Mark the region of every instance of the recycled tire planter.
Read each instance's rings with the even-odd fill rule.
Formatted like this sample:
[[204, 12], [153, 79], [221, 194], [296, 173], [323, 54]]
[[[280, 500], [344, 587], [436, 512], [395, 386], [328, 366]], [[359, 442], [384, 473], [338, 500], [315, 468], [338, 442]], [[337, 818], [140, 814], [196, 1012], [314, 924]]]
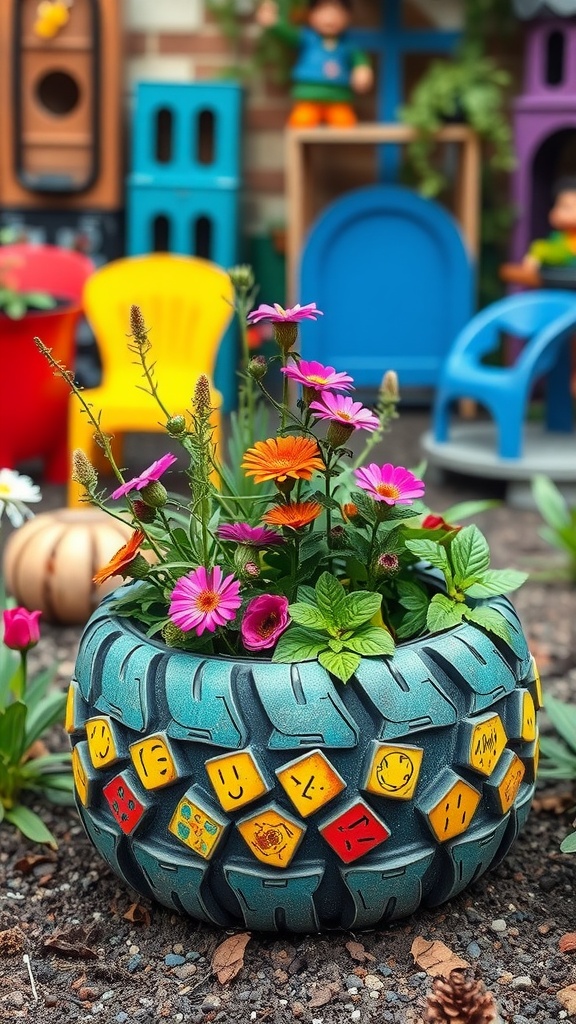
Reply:
[[454, 896], [503, 858], [527, 818], [533, 794], [537, 759], [536, 709], [541, 705], [540, 681], [514, 609], [505, 598], [489, 601], [509, 621], [510, 644], [469, 623], [398, 646], [394, 658], [364, 658], [355, 677], [345, 686], [337, 682], [315, 661], [286, 665], [257, 660], [199, 657], [145, 638], [129, 621], [111, 616], [106, 598], [84, 630], [67, 707], [67, 726], [73, 745], [73, 766], [79, 811], [91, 840], [116, 874], [139, 893], [206, 923], [266, 931], [314, 932], [322, 928], [363, 928], [409, 915], [421, 905], [436, 906]]

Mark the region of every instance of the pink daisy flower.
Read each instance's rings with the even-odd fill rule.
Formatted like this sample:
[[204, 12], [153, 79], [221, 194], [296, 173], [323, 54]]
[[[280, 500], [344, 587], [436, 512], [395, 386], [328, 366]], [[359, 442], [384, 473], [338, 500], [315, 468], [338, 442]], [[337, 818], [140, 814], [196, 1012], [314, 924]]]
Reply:
[[412, 472], [401, 466], [396, 467], [388, 463], [382, 466], [373, 463], [368, 466], [355, 470], [355, 475], [358, 486], [367, 491], [374, 500], [384, 502], [389, 505], [402, 504], [409, 504], [424, 494], [425, 486], [422, 480], [418, 479]]
[[321, 311], [317, 309], [316, 303], [310, 303], [302, 306], [298, 303], [293, 307], [285, 309], [277, 303], [273, 305], [261, 304], [259, 307], [248, 314], [247, 318], [248, 324], [256, 324], [262, 321], [268, 321], [274, 323], [298, 323], [304, 320], [316, 320], [318, 316], [324, 315]]
[[211, 571], [201, 566], [177, 581], [171, 595], [169, 613], [171, 620], [184, 632], [194, 630], [199, 637], [206, 630], [213, 632], [220, 626], [233, 619], [242, 601], [239, 593], [241, 584], [231, 574], [223, 578], [222, 569], [216, 565]]
[[176, 456], [167, 453], [158, 460], [154, 462], [140, 475], [124, 483], [113, 492], [111, 496], [113, 499], [117, 499], [128, 494], [132, 489], [141, 490], [151, 483], [159, 480], [161, 476], [171, 465], [177, 461]]
[[291, 379], [304, 386], [320, 392], [330, 388], [337, 390], [348, 390], [353, 389], [353, 378], [343, 372], [338, 372], [331, 366], [326, 366], [316, 361], [308, 361], [302, 360], [298, 363], [281, 368], [281, 372]]
[[218, 528], [217, 533], [219, 538], [223, 540], [231, 541], [257, 548], [262, 547], [268, 547], [285, 543], [284, 538], [274, 531], [263, 527], [254, 527], [246, 523], [239, 523], [235, 524], [224, 524]]
[[338, 395], [328, 391], [322, 394], [321, 400], [311, 402], [309, 408], [314, 411], [317, 417], [341, 424], [354, 429], [364, 429], [372, 432], [378, 429], [380, 425], [379, 418], [359, 402], [354, 402], [350, 396]]

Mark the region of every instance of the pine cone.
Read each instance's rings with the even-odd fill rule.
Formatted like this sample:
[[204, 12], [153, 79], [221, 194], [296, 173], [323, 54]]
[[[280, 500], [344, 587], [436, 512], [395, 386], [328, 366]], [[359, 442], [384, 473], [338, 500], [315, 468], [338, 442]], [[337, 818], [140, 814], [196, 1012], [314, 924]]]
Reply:
[[460, 969], [451, 970], [448, 980], [442, 977], [435, 978], [432, 985], [432, 990], [427, 997], [427, 1006], [423, 1020], [429, 1024], [496, 1024], [500, 1020], [495, 1001], [491, 993], [486, 991], [484, 984], [478, 980], [468, 980], [464, 971]]

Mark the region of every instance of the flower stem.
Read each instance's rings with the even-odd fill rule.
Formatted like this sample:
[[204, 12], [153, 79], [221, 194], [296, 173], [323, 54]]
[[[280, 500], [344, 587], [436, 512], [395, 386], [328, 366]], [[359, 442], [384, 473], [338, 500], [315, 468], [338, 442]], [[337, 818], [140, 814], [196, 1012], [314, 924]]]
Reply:
[[27, 673], [27, 651], [23, 650], [20, 653], [20, 661], [13, 680], [13, 690], [16, 700], [23, 701], [25, 696]]

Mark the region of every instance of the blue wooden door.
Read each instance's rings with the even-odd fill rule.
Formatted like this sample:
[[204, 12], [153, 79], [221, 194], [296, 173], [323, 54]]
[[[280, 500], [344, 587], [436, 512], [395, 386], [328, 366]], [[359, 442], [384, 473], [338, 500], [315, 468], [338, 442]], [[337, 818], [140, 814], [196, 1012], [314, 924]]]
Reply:
[[460, 329], [469, 321], [473, 311], [473, 274], [471, 262], [456, 222], [445, 209], [407, 189], [395, 186], [373, 185], [347, 194], [327, 208], [312, 227], [302, 255], [299, 291], [299, 302], [315, 301], [325, 315], [318, 322], [302, 324], [302, 353], [305, 358], [317, 359], [353, 374], [358, 385], [377, 387], [385, 370], [397, 370], [401, 386], [435, 386], [446, 353]]

